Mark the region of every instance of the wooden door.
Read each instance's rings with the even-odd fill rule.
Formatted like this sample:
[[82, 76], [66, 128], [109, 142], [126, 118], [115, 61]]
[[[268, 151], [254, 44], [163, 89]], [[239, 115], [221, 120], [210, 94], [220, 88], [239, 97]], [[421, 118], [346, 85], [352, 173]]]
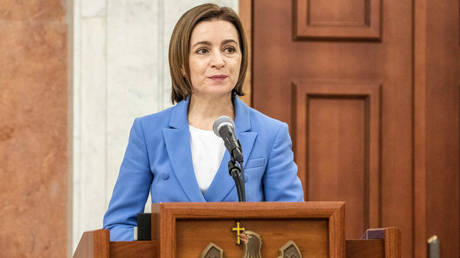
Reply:
[[388, 225], [398, 226], [402, 231], [404, 257], [411, 257], [413, 204], [413, 155], [412, 125], [413, 121], [412, 44], [412, 1], [356, 0], [352, 1], [336, 0], [321, 1], [313, 0], [282, 1], [278, 0], [255, 0], [253, 7], [253, 106], [271, 116], [289, 123], [300, 176], [303, 182], [306, 200], [313, 201], [341, 200], [346, 202], [346, 239], [359, 238], [366, 228]]
[[306, 201], [346, 201], [346, 239], [358, 238], [365, 229], [371, 227], [398, 226], [402, 232], [402, 257], [426, 257], [426, 239], [435, 233], [441, 239], [441, 257], [459, 257], [460, 225], [460, 58], [459, 0], [404, 0], [398, 1], [362, 0], [241, 0], [243, 8], [251, 2], [252, 13], [250, 31], [252, 42], [252, 106], [271, 116], [289, 123], [294, 146], [295, 156], [304, 188]]

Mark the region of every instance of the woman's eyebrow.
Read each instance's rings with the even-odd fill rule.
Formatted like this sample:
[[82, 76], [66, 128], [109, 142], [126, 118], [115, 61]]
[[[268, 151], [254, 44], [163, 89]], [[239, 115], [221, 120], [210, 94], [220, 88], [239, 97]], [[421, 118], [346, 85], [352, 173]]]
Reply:
[[[201, 41], [196, 43], [191, 47], [193, 48], [198, 45], [208, 45], [208, 46], [212, 45], [210, 41]], [[236, 40], [232, 39], [228, 39], [221, 42], [222, 45], [229, 43], [233, 43], [237, 44]]]
[[198, 45], [202, 45], [200, 44], [207, 45], [212, 45], [211, 42], [207, 41], [202, 41], [195, 43], [192, 47], [192, 48]]
[[224, 40], [222, 43], [222, 44], [233, 43], [237, 44], [237, 42], [235, 40], [231, 39], [227, 39], [228, 40]]

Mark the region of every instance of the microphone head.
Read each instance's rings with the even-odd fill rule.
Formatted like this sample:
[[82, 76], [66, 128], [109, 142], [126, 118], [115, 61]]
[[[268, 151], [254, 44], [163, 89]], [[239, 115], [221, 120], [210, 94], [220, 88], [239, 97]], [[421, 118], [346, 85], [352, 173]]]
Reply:
[[220, 137], [222, 137], [219, 132], [221, 127], [225, 125], [231, 126], [234, 130], [234, 123], [232, 119], [230, 117], [226, 116], [220, 116], [214, 121], [213, 126], [213, 130], [216, 135]]

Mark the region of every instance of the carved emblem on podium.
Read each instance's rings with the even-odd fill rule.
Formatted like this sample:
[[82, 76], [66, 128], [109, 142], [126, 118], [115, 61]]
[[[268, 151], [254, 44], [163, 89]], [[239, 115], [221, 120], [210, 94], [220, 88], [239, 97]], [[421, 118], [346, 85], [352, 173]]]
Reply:
[[294, 241], [290, 240], [288, 242], [279, 249], [280, 255], [278, 258], [302, 258], [302, 255], [299, 249], [295, 243]]
[[[235, 226], [230, 229], [236, 233], [236, 245], [242, 245], [242, 258], [262, 258], [261, 251], [263, 243], [261, 236], [257, 233], [253, 231], [247, 230], [244, 227], [240, 226], [240, 222], [236, 222]], [[297, 246], [294, 241], [290, 240], [279, 249], [280, 256], [276, 258], [302, 258], [302, 254]], [[200, 258], [224, 258], [223, 252], [224, 253], [223, 249], [211, 242], [206, 247], [202, 252]]]
[[246, 230], [239, 235], [240, 238], [243, 243], [243, 251], [242, 258], [262, 258], [261, 252], [262, 244], [263, 244], [262, 239], [258, 233], [252, 231]]
[[207, 246], [202, 252], [200, 257], [203, 258], [223, 258], [223, 250], [218, 246], [211, 242]]

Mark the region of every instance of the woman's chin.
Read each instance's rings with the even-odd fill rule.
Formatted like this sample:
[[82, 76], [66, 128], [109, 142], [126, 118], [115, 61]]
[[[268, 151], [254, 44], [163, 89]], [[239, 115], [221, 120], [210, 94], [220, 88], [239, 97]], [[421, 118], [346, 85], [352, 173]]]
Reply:
[[197, 93], [194, 93], [195, 96], [199, 97], [210, 98], [214, 98], [218, 99], [231, 96], [231, 90], [211, 90], [209, 91]]

